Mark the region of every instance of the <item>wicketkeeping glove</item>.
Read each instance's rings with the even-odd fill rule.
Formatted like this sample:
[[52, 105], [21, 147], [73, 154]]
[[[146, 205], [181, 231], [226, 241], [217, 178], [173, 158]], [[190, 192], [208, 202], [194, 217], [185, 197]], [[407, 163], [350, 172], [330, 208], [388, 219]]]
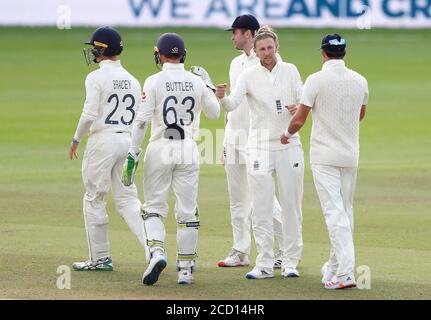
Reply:
[[141, 155], [142, 150], [140, 147], [138, 154], [134, 154], [129, 152], [127, 157], [123, 166], [122, 183], [126, 186], [130, 186], [134, 181], [135, 174], [138, 166], [139, 160], [140, 155]]
[[216, 89], [208, 73], [203, 67], [199, 66], [191, 66], [190, 71], [191, 72], [196, 75], [200, 77], [204, 82], [208, 88], [210, 88], [214, 93], [216, 90]]

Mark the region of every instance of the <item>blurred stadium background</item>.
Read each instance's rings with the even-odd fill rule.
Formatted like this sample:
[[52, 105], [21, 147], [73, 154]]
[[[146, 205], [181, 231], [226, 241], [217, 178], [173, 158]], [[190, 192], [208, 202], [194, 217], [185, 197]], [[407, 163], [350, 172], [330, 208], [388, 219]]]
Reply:
[[[105, 1], [15, 0], [0, 2], [1, 77], [0, 87], [0, 298], [51, 299], [431, 299], [431, 191], [431, 110], [429, 106], [431, 98], [431, 1], [417, 0], [300, 0], [211, 1], [207, 0], [137, 0]], [[361, 125], [361, 156], [355, 204], [357, 266], [369, 266], [371, 273], [371, 289], [327, 292], [320, 285], [320, 267], [327, 256], [329, 248], [326, 230], [308, 166], [305, 173], [304, 218], [304, 254], [299, 269], [302, 278], [285, 280], [280, 277], [265, 281], [248, 281], [243, 277], [248, 268], [219, 269], [215, 263], [231, 249], [231, 233], [226, 182], [223, 166], [207, 163], [201, 166], [199, 201], [202, 223], [200, 235], [198, 266], [195, 285], [186, 288], [176, 285], [175, 258], [175, 226], [172, 215], [168, 219], [168, 267], [155, 287], [144, 287], [141, 282], [145, 255], [109, 201], [111, 249], [116, 271], [109, 273], [71, 273], [71, 289], [57, 289], [58, 267], [87, 257], [87, 250], [81, 206], [83, 189], [80, 172], [81, 161], [68, 161], [67, 152], [84, 101], [84, 78], [93, 68], [85, 65], [82, 53], [83, 42], [90, 37], [95, 27], [103, 25], [116, 26], [123, 36], [125, 48], [120, 60], [143, 83], [147, 76], [157, 71], [153, 61], [152, 49], [158, 36], [166, 31], [177, 32], [184, 37], [188, 51], [186, 66], [201, 65], [207, 69], [215, 82], [227, 82], [230, 60], [239, 53], [231, 46], [230, 33], [223, 31], [239, 13], [254, 13], [262, 23], [274, 26], [280, 37], [280, 55], [297, 66], [303, 79], [321, 67], [319, 44], [323, 34], [339, 32], [348, 40], [347, 64], [369, 79], [370, 101], [366, 119]], [[223, 120], [209, 122], [202, 117], [202, 127], [214, 131], [223, 128]], [[307, 162], [308, 160], [310, 122], [301, 132]], [[142, 190], [142, 166], [137, 185]], [[219, 157], [214, 150], [214, 161]]]

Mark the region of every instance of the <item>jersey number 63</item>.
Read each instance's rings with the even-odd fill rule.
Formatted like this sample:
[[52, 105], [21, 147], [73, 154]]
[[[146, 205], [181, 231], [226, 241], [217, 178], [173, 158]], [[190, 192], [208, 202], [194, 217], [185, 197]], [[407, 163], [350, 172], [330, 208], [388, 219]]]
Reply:
[[[163, 119], [166, 127], [170, 127], [173, 125], [177, 125], [178, 121], [178, 116], [176, 108], [178, 104], [178, 99], [174, 96], [170, 96], [166, 98], [163, 107]], [[194, 115], [193, 111], [192, 111], [195, 105], [195, 101], [193, 97], [187, 96], [181, 101], [181, 105], [186, 107], [186, 114], [188, 114], [187, 119], [182, 119], [184, 118], [179, 119], [179, 123], [183, 126], [188, 126], [192, 124], [194, 119]], [[169, 114], [172, 114], [171, 120], [173, 116], [174, 121], [169, 122], [168, 119]], [[173, 102], [173, 106], [168, 106], [171, 101]]]

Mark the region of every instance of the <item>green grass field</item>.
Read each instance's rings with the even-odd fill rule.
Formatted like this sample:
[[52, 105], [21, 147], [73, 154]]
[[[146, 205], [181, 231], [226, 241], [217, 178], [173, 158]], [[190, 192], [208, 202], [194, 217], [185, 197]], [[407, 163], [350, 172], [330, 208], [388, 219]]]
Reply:
[[[368, 78], [370, 89], [370, 100], [366, 118], [361, 125], [361, 156], [355, 206], [355, 240], [358, 266], [367, 265], [371, 270], [371, 289], [329, 292], [320, 285], [320, 267], [327, 257], [329, 249], [328, 237], [310, 172], [306, 167], [303, 209], [304, 250], [299, 279], [282, 279], [278, 271], [274, 279], [262, 281], [247, 281], [244, 276], [249, 268], [219, 269], [215, 263], [227, 254], [231, 246], [231, 234], [226, 181], [223, 166], [206, 164], [201, 167], [199, 198], [202, 225], [200, 233], [198, 267], [193, 285], [184, 287], [176, 284], [175, 257], [175, 225], [172, 213], [167, 222], [168, 266], [156, 286], [148, 287], [142, 285], [141, 278], [145, 268], [144, 255], [138, 243], [114, 209], [113, 202], [109, 199], [111, 251], [116, 271], [109, 273], [72, 273], [70, 290], [57, 290], [57, 267], [88, 257], [81, 206], [83, 190], [80, 171], [81, 161], [68, 161], [66, 153], [82, 108], [85, 76], [91, 69], [85, 65], [82, 53], [83, 42], [90, 37], [93, 29], [58, 30], [53, 28], [1, 28], [0, 34], [2, 44], [0, 88], [0, 298], [27, 299], [393, 299], [431, 299], [431, 109], [429, 105], [431, 98], [431, 33], [427, 30], [376, 30], [358, 31], [338, 30], [349, 41], [347, 64]], [[188, 51], [186, 66], [194, 64], [206, 67], [215, 82], [227, 81], [230, 60], [238, 53], [232, 48], [229, 33], [214, 29], [177, 29], [185, 38]], [[284, 59], [297, 65], [304, 79], [322, 66], [318, 49], [322, 35], [330, 30], [308, 30], [280, 29], [281, 54]], [[122, 64], [143, 83], [147, 76], [157, 71], [153, 63], [152, 48], [158, 36], [167, 29], [121, 29], [125, 45]], [[310, 122], [301, 132], [308, 164]], [[223, 127], [223, 120], [209, 122], [202, 117], [202, 127], [214, 129]], [[82, 144], [79, 151], [81, 160], [84, 148]], [[138, 184], [142, 195], [142, 180]]]

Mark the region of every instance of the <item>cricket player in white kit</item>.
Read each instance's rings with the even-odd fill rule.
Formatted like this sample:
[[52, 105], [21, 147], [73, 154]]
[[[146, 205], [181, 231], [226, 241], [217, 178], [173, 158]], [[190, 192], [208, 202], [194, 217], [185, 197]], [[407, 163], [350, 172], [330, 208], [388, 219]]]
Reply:
[[[155, 55], [157, 63], [162, 65], [162, 71], [146, 79], [143, 90], [143, 98], [137, 118], [132, 130], [132, 142], [125, 168], [125, 178], [131, 178], [134, 174], [127, 170], [134, 167], [137, 154], [145, 136], [147, 125], [151, 120], [151, 137], [145, 153], [144, 166], [144, 203], [142, 207], [142, 216], [151, 257], [149, 264], [143, 276], [143, 284], [152, 285], [158, 280], [160, 274], [167, 264], [165, 249], [165, 228], [163, 220], [168, 216], [168, 196], [171, 185], [175, 194], [175, 215], [177, 223], [177, 264], [179, 285], [192, 283], [198, 241], [199, 215], [197, 205], [199, 166], [199, 152], [195, 140], [198, 136], [200, 116], [202, 110], [209, 119], [217, 119], [221, 111], [212, 84], [207, 87], [202, 78], [184, 69], [184, 61], [186, 53], [183, 39], [175, 33], [166, 33], [161, 36], [157, 43]], [[130, 179], [125, 179], [124, 183], [129, 184]]]
[[322, 70], [309, 76], [305, 84], [300, 105], [288, 128], [281, 136], [281, 143], [289, 143], [296, 133], [304, 124], [310, 111], [313, 115], [313, 122], [311, 134], [310, 157], [315, 186], [318, 194], [328, 230], [331, 246], [329, 259], [322, 267], [322, 282], [327, 289], [342, 289], [356, 286], [354, 273], [355, 261], [353, 238], [354, 221], [353, 214], [353, 202], [359, 156], [359, 123], [364, 117], [369, 94], [367, 81], [364, 77], [354, 71], [347, 68], [344, 61], [346, 42], [339, 34], [331, 34], [324, 37], [321, 44], [323, 63]]
[[76, 262], [72, 265], [75, 270], [113, 270], [112, 260], [110, 256], [108, 234], [108, 217], [106, 209], [106, 195], [111, 190], [117, 210], [145, 249], [146, 241], [143, 231], [143, 223], [139, 213], [141, 204], [138, 199], [135, 185], [125, 186], [121, 183], [122, 168], [130, 145], [132, 124], [137, 112], [140, 100], [140, 83], [128, 72], [123, 67], [117, 57], [123, 51], [121, 35], [114, 29], [109, 27], [101, 27], [95, 31], [90, 41], [85, 43], [93, 47], [83, 50], [88, 64], [92, 62], [98, 63], [101, 68], [88, 74], [85, 82], [86, 92], [86, 98], [81, 116], [69, 151], [69, 159], [77, 158], [77, 148], [82, 138], [89, 132], [89, 136], [82, 164], [82, 175], [85, 188], [85, 194], [83, 200], [83, 211], [89, 250], [89, 260], [84, 262]]
[[[242, 100], [238, 108], [226, 114], [226, 123], [224, 139], [224, 164], [227, 176], [233, 236], [233, 244], [231, 252], [225, 259], [218, 262], [218, 266], [225, 267], [248, 266], [251, 243], [251, 200], [248, 185], [248, 177], [246, 163], [246, 145], [248, 140], [250, 111], [246, 98]], [[232, 40], [236, 49], [244, 52], [232, 60], [229, 72], [230, 88], [232, 92], [235, 88], [238, 78], [243, 71], [250, 67], [258, 65], [260, 61], [253, 49], [253, 38], [256, 32], [260, 27], [259, 23], [254, 16], [247, 14], [237, 17], [228, 31], [232, 31]], [[281, 254], [283, 250], [281, 214], [281, 207], [276, 197], [274, 203], [274, 234], [278, 244], [279, 252], [276, 256], [274, 268], [281, 268]], [[282, 59], [277, 53], [277, 59]]]
[[274, 277], [273, 267], [275, 259], [273, 248], [274, 241], [273, 234], [273, 214], [275, 191], [273, 172], [277, 177], [280, 203], [282, 208], [283, 242], [282, 277], [298, 277], [299, 273], [296, 268], [300, 260], [303, 246], [302, 235], [302, 212], [301, 207], [303, 192], [303, 180], [304, 168], [303, 153], [299, 135], [293, 137], [290, 144], [284, 145], [279, 142], [280, 131], [292, 117], [287, 107], [298, 103], [302, 88], [300, 75], [296, 67], [292, 64], [279, 61], [276, 56], [278, 49], [278, 37], [269, 27], [261, 27], [254, 38], [254, 49], [260, 60], [260, 64], [249, 68], [241, 74], [233, 91], [227, 98], [225, 95], [226, 85], [218, 85], [216, 93], [225, 110], [231, 111], [238, 107], [243, 99], [247, 99], [250, 110], [250, 128], [247, 146], [248, 175], [253, 209], [251, 216], [254, 235], [258, 252], [255, 268], [246, 274], [247, 279], [260, 279]]

